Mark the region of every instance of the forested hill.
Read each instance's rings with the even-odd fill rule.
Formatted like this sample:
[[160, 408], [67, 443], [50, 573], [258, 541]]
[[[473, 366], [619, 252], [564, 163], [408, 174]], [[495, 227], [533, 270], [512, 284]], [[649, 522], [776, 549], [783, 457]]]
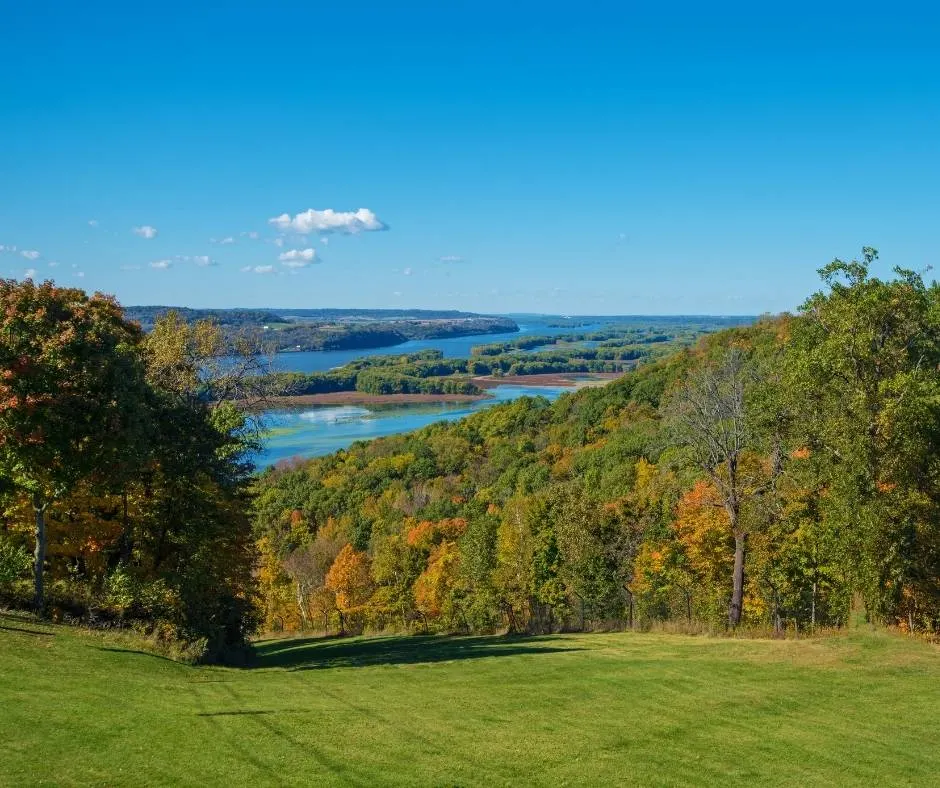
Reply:
[[290, 322], [274, 310], [224, 309], [196, 309], [184, 307], [158, 306], [127, 306], [122, 309], [127, 320], [139, 323], [146, 332], [152, 330], [158, 319], [170, 312], [176, 312], [186, 323], [193, 323], [202, 320], [211, 320], [225, 327], [259, 326]]
[[145, 331], [150, 331], [161, 316], [173, 311], [187, 324], [209, 319], [222, 327], [227, 338], [233, 345], [247, 333], [260, 336], [266, 349], [274, 352], [364, 349], [393, 346], [412, 340], [418, 340], [517, 332], [519, 326], [510, 318], [452, 311], [408, 310], [307, 309], [281, 310], [207, 309], [175, 308], [160, 306], [133, 306], [124, 308], [125, 317], [140, 324]]
[[826, 290], [809, 298], [799, 315], [774, 318], [704, 337], [696, 347], [648, 365], [603, 388], [582, 390], [550, 404], [542, 399], [521, 399], [452, 423], [357, 445], [336, 454], [269, 470], [258, 480], [255, 519], [263, 570], [259, 576], [268, 626], [388, 627], [478, 631], [500, 626], [531, 632], [672, 620], [705, 626], [748, 625], [778, 629], [844, 625], [858, 598], [871, 618], [916, 631], [938, 631], [940, 610], [940, 291], [906, 270], [888, 282], [868, 276], [872, 253], [861, 263], [836, 262], [822, 270]]
[[271, 629], [533, 632], [652, 625], [809, 630], [846, 624], [852, 612], [912, 632], [936, 638], [940, 623], [940, 287], [903, 268], [886, 281], [869, 274], [876, 255], [867, 248], [862, 261], [835, 261], [822, 269], [823, 286], [796, 313], [706, 335], [694, 346], [651, 360], [604, 388], [583, 390], [556, 401], [528, 397], [406, 435], [355, 444], [347, 451], [254, 474], [250, 462], [260, 437], [252, 409], [266, 394], [252, 353], [231, 364], [224, 330], [214, 321], [189, 324], [177, 315], [162, 317], [149, 334], [125, 320], [116, 301], [48, 283], [0, 281], [0, 605], [82, 620], [140, 627], [159, 645], [202, 659], [236, 658], [258, 626]]
[[487, 317], [482, 314], [453, 310], [389, 309], [356, 309], [352, 308], [336, 309], [325, 308], [319, 309], [287, 308], [249, 309], [238, 308], [218, 309], [198, 309], [183, 307], [134, 305], [124, 307], [124, 313], [127, 319], [140, 323], [145, 330], [150, 330], [158, 318], [170, 311], [175, 311], [188, 322], [211, 319], [222, 325], [256, 325], [288, 322], [292, 319], [327, 322], [338, 321], [438, 320], [455, 320], [469, 318]]

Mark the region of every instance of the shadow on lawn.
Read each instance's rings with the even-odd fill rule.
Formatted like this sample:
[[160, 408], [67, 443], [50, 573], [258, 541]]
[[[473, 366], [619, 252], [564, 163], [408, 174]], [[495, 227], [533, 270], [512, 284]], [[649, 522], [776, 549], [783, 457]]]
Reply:
[[551, 645], [547, 640], [509, 638], [493, 636], [480, 637], [400, 636], [344, 640], [333, 638], [310, 638], [288, 639], [258, 643], [255, 647], [254, 668], [287, 668], [293, 670], [306, 670], [383, 665], [400, 665], [523, 655], [532, 655], [580, 651], [580, 648]]

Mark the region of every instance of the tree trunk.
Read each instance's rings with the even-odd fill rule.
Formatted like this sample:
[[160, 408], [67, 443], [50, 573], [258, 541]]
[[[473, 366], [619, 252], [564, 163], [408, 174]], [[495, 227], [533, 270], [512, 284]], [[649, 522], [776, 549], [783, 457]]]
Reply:
[[301, 626], [304, 631], [309, 628], [309, 623], [305, 603], [305, 599], [304, 588], [300, 581], [296, 581], [296, 600], [301, 620]]
[[133, 553], [133, 538], [130, 532], [129, 510], [127, 488], [122, 489], [122, 533], [120, 547], [120, 562], [126, 566], [130, 564]]
[[817, 583], [815, 579], [812, 585], [811, 610], [811, 625], [812, 631], [815, 631], [816, 621], [816, 605], [817, 587]]
[[44, 594], [44, 566], [46, 554], [46, 541], [45, 512], [46, 506], [39, 493], [34, 493], [33, 504], [35, 515], [34, 581], [34, 606], [37, 614], [42, 615], [45, 601]]
[[746, 533], [735, 532], [735, 548], [733, 578], [733, 587], [729, 615], [729, 625], [733, 628], [739, 624], [741, 619], [743, 606], [744, 572], [746, 541]]

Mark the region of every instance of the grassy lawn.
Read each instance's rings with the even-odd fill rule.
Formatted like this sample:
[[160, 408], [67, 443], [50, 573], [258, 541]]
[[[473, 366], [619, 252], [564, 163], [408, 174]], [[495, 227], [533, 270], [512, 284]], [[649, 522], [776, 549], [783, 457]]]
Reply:
[[926, 785], [940, 782], [940, 649], [881, 633], [857, 633], [813, 641], [751, 641], [636, 634], [571, 635], [512, 640], [497, 638], [387, 638], [344, 640], [279, 640], [260, 643], [258, 666], [250, 670], [189, 667], [131, 649], [116, 638], [0, 617], [0, 784], [204, 784], [494, 785], [633, 784]]

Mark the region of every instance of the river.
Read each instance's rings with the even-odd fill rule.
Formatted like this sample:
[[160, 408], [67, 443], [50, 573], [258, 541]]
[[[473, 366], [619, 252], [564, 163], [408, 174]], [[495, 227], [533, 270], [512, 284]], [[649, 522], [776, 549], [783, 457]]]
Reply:
[[[263, 450], [255, 457], [258, 468], [263, 468], [289, 458], [322, 456], [350, 446], [353, 442], [411, 431], [441, 420], [453, 421], [492, 405], [524, 396], [542, 396], [553, 400], [572, 388], [502, 385], [489, 390], [490, 398], [469, 403], [438, 403], [414, 405], [350, 406], [308, 406], [271, 410], [263, 415], [268, 429]], [[551, 327], [534, 319], [520, 323], [518, 332], [411, 341], [391, 347], [357, 350], [279, 353], [274, 358], [272, 366], [276, 371], [321, 372], [342, 366], [355, 359], [375, 355], [397, 355], [431, 349], [439, 350], [448, 358], [467, 358], [473, 345], [510, 341], [526, 335], [552, 336], [573, 332], [587, 332], [603, 328], [603, 322], [576, 327]]]
[[264, 449], [256, 459], [257, 467], [263, 468], [288, 458], [322, 456], [347, 447], [357, 441], [411, 431], [441, 420], [453, 421], [495, 404], [512, 400], [521, 396], [543, 396], [552, 400], [570, 389], [561, 387], [543, 387], [502, 385], [490, 390], [491, 398], [470, 403], [439, 403], [415, 405], [363, 406], [313, 406], [270, 411], [264, 414], [268, 431]]
[[370, 349], [330, 351], [288, 352], [276, 354], [271, 367], [276, 371], [309, 373], [326, 371], [345, 365], [358, 358], [376, 355], [399, 355], [431, 349], [440, 350], [446, 358], [469, 358], [471, 347], [484, 344], [511, 341], [527, 335], [550, 336], [575, 332], [588, 332], [600, 329], [603, 324], [598, 323], [573, 329], [564, 327], [552, 327], [536, 322], [521, 324], [518, 332], [476, 335], [425, 340], [414, 340], [394, 346]]

